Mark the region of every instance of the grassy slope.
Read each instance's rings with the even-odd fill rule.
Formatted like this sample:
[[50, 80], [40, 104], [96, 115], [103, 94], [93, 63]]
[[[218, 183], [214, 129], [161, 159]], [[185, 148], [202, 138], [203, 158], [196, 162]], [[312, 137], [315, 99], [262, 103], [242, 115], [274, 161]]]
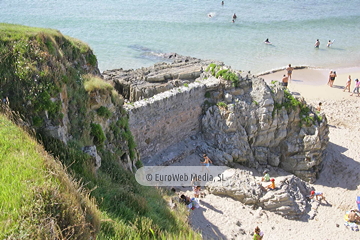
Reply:
[[[19, 169], [27, 170], [27, 178], [23, 180], [23, 173], [16, 169], [0, 168], [1, 181], [14, 182], [14, 186], [0, 183], [3, 187], [0, 200], [1, 211], [7, 214], [2, 219], [4, 234], [18, 236], [24, 233], [35, 238], [53, 238], [53, 235], [46, 235], [57, 229], [57, 235], [66, 237], [70, 234], [77, 234], [77, 239], [88, 239], [90, 234], [96, 234], [98, 239], [147, 239], [152, 238], [175, 239], [195, 239], [200, 237], [189, 228], [185, 220], [187, 212], [182, 206], [176, 211], [170, 210], [167, 205], [167, 193], [157, 189], [140, 186], [135, 180], [133, 174], [123, 169], [116, 154], [99, 146], [99, 153], [102, 159], [102, 166], [94, 175], [92, 159], [81, 151], [83, 144], [89, 141], [88, 130], [89, 125], [86, 109], [87, 95], [83, 82], [82, 74], [86, 74], [82, 67], [86, 64], [89, 68], [96, 66], [96, 58], [92, 54], [89, 47], [77, 40], [63, 36], [59, 31], [6, 24], [0, 24], [0, 97], [9, 96], [10, 106], [22, 113], [33, 126], [41, 126], [44, 116], [43, 111], [48, 111], [50, 119], [56, 124], [61, 117], [59, 101], [52, 102], [50, 97], [59, 94], [59, 90], [66, 84], [70, 106], [69, 118], [72, 124], [71, 131], [74, 140], [65, 145], [60, 141], [37, 132], [37, 138], [44, 143], [45, 149], [61, 161], [74, 178], [84, 183], [84, 189], [91, 192], [87, 194], [94, 199], [98, 205], [96, 210], [90, 200], [79, 195], [77, 189], [81, 189], [76, 182], [61, 179], [69, 179], [63, 169], [58, 170], [57, 176], [62, 176], [60, 180], [48, 173], [53, 172], [48, 154], [41, 149], [39, 157], [23, 155], [25, 145], [19, 144], [10, 150], [16, 160], [15, 167], [27, 163], [33, 165]], [[4, 143], [0, 143], [0, 153], [7, 158], [3, 152], [8, 153], [12, 131], [1, 133]], [[116, 130], [119, 134], [132, 136], [126, 128], [127, 119], [121, 125], [125, 125], [125, 132]], [[115, 143], [129, 148], [131, 157], [131, 148], [127, 137], [125, 142]], [[42, 232], [36, 230], [38, 224], [44, 224]], [[13, 201], [8, 203], [9, 194], [14, 194]], [[19, 132], [16, 139], [24, 138]], [[12, 192], [19, 187], [17, 194]], [[116, 138], [121, 142], [121, 137]]]
[[99, 213], [97, 213], [96, 207], [86, 196], [81, 193], [81, 189], [77, 183], [73, 181], [66, 175], [62, 165], [45, 152], [41, 146], [24, 131], [15, 125], [1, 113], [0, 118], [0, 213], [0, 239], [9, 238], [18, 239], [23, 238], [27, 239], [46, 238], [54, 238], [56, 237], [65, 238], [75, 233], [73, 237], [85, 239], [96, 233], [100, 223]]

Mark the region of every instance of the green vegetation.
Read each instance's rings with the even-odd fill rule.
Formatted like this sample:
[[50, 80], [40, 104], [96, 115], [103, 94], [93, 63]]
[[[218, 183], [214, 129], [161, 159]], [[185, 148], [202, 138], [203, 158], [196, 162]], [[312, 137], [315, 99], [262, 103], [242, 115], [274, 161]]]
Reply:
[[218, 101], [217, 106], [220, 107], [227, 109], [227, 104], [224, 102], [219, 102]]
[[221, 77], [226, 80], [232, 82], [233, 87], [238, 87], [239, 85], [239, 78], [237, 74], [233, 72], [229, 69], [222, 69], [222, 67], [217, 65], [213, 63], [207, 67], [206, 71], [211, 73], [211, 74], [217, 78]]
[[[303, 103], [297, 99], [286, 89], [284, 89], [284, 96], [285, 100], [282, 104], [275, 102], [274, 103], [274, 108], [272, 114], [274, 118], [275, 112], [276, 112], [284, 107], [287, 111], [294, 110], [300, 108], [300, 112], [299, 113], [301, 121], [300, 124], [304, 124], [307, 126], [309, 126], [313, 124], [317, 121], [319, 124], [322, 120], [322, 117], [315, 113], [312, 113], [310, 109], [306, 104], [307, 103]], [[309, 116], [312, 115], [314, 116]]]
[[101, 106], [101, 107], [96, 110], [98, 111], [96, 111], [99, 116], [106, 118], [110, 118], [112, 115], [112, 113], [108, 110], [109, 109], [103, 106]]
[[113, 88], [111, 84], [106, 82], [99, 77], [89, 74], [87, 74], [82, 76], [84, 80], [84, 87], [87, 92], [91, 92], [97, 90], [106, 90], [110, 91], [114, 89]]
[[211, 93], [208, 91], [207, 91], [204, 96], [206, 98], [210, 98], [211, 97]]
[[91, 123], [90, 125], [91, 129], [91, 134], [94, 138], [94, 142], [97, 146], [101, 146], [104, 142], [106, 138], [101, 126], [100, 125], [95, 123]]
[[63, 83], [72, 85], [72, 81], [77, 81], [81, 74], [76, 68], [82, 65], [92, 64], [76, 60], [77, 65], [73, 65], [74, 60], [84, 55], [85, 59], [91, 59], [93, 64], [96, 58], [92, 53], [90, 48], [85, 44], [72, 38], [63, 36], [60, 32], [50, 29], [42, 29], [10, 24], [0, 24], [0, 97], [8, 97], [10, 101], [10, 105], [13, 110], [20, 112], [28, 119], [34, 119], [33, 126], [39, 126], [41, 121], [36, 116], [43, 117], [46, 113], [52, 122], [56, 125], [62, 117], [60, 93], [64, 90], [62, 87]]
[[184, 85], [185, 87], [189, 87], [189, 86], [186, 82]]
[[91, 158], [80, 150], [74, 142], [67, 145], [58, 140], [48, 137], [43, 139], [44, 145], [47, 149], [52, 149], [53, 154], [68, 165], [72, 174], [86, 183], [87, 189], [92, 189], [91, 196], [95, 198], [101, 212], [101, 225], [98, 239], [149, 239], [155, 237], [155, 239], [200, 239], [198, 235], [191, 230], [185, 221], [188, 213], [184, 206], [180, 206], [176, 211], [171, 211], [167, 206], [167, 200], [172, 196], [168, 192], [151, 187], [142, 186], [137, 183], [133, 174], [122, 167], [116, 154], [101, 148], [98, 152], [102, 159], [101, 167], [97, 171], [95, 176]]
[[[1, 215], [0, 238], [21, 239], [90, 239], [95, 237], [101, 239], [200, 239], [199, 235], [193, 232], [186, 221], [188, 213], [183, 205], [173, 211], [168, 208], [167, 200], [171, 197], [165, 190], [141, 186], [136, 182], [133, 173], [123, 168], [134, 163], [137, 167], [141, 166], [136, 149], [136, 144], [130, 131], [126, 111], [122, 108], [123, 100], [112, 86], [99, 77], [89, 74], [98, 72], [96, 58], [89, 47], [80, 41], [64, 36], [60, 32], [49, 29], [40, 29], [8, 24], [0, 24], [0, 98], [8, 97], [11, 109], [19, 112], [26, 124], [35, 128], [36, 137], [43, 147], [65, 166], [63, 167], [42, 149], [39, 157], [27, 152], [38, 149], [39, 145], [20, 144], [28, 138], [20, 134], [12, 135], [17, 131], [7, 121], [0, 118], [0, 201]], [[71, 135], [66, 144], [59, 140], [48, 135], [45, 129], [45, 123], [55, 126], [63, 126], [63, 104], [67, 105], [68, 131]], [[93, 110], [90, 107], [99, 95], [110, 96], [116, 110], [112, 115], [106, 107]], [[90, 146], [96, 144], [101, 160], [100, 169], [95, 169], [94, 159], [82, 151], [83, 146]], [[96, 114], [108, 119], [109, 125], [103, 128], [95, 120]], [[133, 162], [128, 162], [129, 157]]]
[[50, 155], [45, 152], [42, 147], [25, 132], [17, 127], [2, 114], [0, 114], [0, 207], [0, 239], [65, 239], [69, 238], [82, 239], [88, 239], [100, 230], [100, 213], [96, 208], [96, 206], [82, 186], [77, 182], [69, 178], [61, 164], [53, 159]]

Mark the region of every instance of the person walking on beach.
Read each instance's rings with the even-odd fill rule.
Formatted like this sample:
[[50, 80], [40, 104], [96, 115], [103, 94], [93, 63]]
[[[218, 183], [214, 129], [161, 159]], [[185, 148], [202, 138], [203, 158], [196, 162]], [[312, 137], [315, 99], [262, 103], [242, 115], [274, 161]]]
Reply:
[[288, 76], [288, 77], [291, 81], [292, 70], [293, 72], [294, 69], [291, 65], [290, 63], [286, 69]]
[[336, 77], [337, 77], [336, 72], [337, 71], [331, 71], [329, 75], [329, 79], [328, 84], [330, 87], [333, 87], [334, 82]]
[[288, 78], [284, 73], [282, 80], [282, 84], [286, 89], [288, 85]]
[[211, 159], [205, 154], [203, 154], [204, 162], [201, 162], [203, 166], [202, 170], [202, 172], [205, 165], [207, 170], [209, 172], [208, 166], [209, 168], [210, 164], [211, 163], [212, 163]]
[[224, 5], [224, 1], [222, 1], [221, 5], [222, 3], [222, 7]]
[[348, 88], [348, 92], [350, 92], [351, 80], [351, 74], [350, 76], [349, 74], [348, 79], [346, 83], [345, 89], [342, 91], [345, 92]]
[[319, 48], [320, 44], [320, 43], [319, 39], [317, 39], [314, 46], [316, 47], [314, 48]]
[[355, 79], [355, 87], [352, 94], [349, 96], [353, 96], [353, 94], [357, 92], [359, 98], [360, 94], [359, 91], [360, 85], [360, 81], [357, 79]]

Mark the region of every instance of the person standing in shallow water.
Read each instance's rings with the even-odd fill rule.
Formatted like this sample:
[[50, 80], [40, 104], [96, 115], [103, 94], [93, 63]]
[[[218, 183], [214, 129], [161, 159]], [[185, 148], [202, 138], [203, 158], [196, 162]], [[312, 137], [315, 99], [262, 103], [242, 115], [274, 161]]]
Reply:
[[320, 44], [320, 42], [318, 38], [315, 43], [315, 48], [319, 48]]

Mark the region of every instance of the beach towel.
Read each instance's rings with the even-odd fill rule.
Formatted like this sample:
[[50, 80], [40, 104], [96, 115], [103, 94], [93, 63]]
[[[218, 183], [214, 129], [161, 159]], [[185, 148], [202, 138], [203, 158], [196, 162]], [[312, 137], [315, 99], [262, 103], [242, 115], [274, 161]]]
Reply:
[[357, 203], [358, 209], [360, 212], [360, 196], [357, 196]]

